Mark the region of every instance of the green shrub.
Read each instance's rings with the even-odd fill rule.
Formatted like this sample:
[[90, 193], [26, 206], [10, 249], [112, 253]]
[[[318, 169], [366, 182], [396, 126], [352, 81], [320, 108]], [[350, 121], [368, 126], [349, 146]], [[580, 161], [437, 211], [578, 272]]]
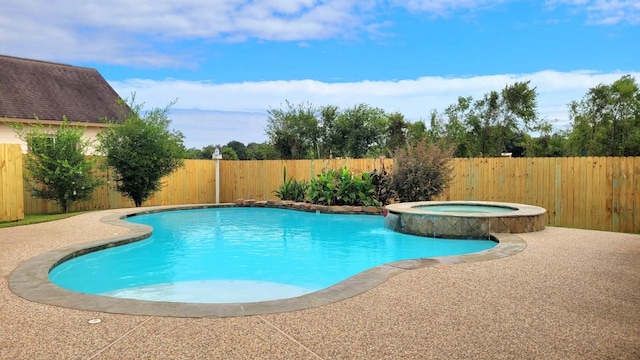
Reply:
[[[47, 129], [39, 122], [33, 126], [25, 128], [22, 124], [7, 124], [14, 128], [20, 138], [27, 142], [30, 151], [25, 155], [25, 179], [29, 182], [31, 195], [45, 200], [53, 200], [59, 204], [63, 213], [68, 213], [71, 205], [78, 201], [89, 200], [94, 190], [103, 184], [102, 180], [95, 177], [93, 170], [96, 164], [96, 158], [84, 156], [90, 145], [89, 141], [83, 140], [84, 128], [71, 125], [65, 117], [58, 129], [54, 131], [50, 125]], [[5, 164], [0, 164], [1, 168]]]
[[135, 104], [135, 96], [128, 105], [121, 103], [127, 115], [124, 122], [108, 119], [110, 126], [101, 131], [97, 136], [99, 143], [96, 149], [103, 154], [106, 165], [113, 169], [116, 182], [116, 188], [122, 195], [131, 199], [136, 207], [140, 207], [145, 201], [162, 188], [162, 179], [176, 170], [183, 166], [183, 157], [186, 152], [183, 142], [184, 136], [181, 132], [170, 129], [169, 113], [171, 104], [164, 109], [156, 108], [146, 112], [142, 110], [144, 104]]
[[376, 199], [376, 193], [371, 174], [365, 172], [358, 176], [353, 174], [348, 168], [344, 167], [338, 171], [331, 169], [325, 170], [315, 178], [310, 181], [308, 194], [309, 200], [313, 204], [332, 205], [369, 206], [379, 206], [380, 204]]
[[434, 197], [440, 195], [446, 188], [452, 176], [452, 169], [448, 164], [449, 159], [453, 156], [453, 147], [446, 147], [440, 144], [429, 143], [425, 140], [422, 140], [414, 146], [410, 146], [405, 149], [400, 149], [395, 153], [393, 170], [389, 180], [389, 187], [395, 199], [402, 202], [423, 201], [429, 201]]
[[308, 197], [310, 202], [314, 204], [329, 205], [336, 205], [337, 186], [338, 182], [338, 175], [335, 170], [331, 169], [327, 170], [323, 170], [321, 174], [318, 174], [316, 178], [311, 179], [308, 191]]
[[335, 195], [336, 199], [336, 203], [340, 205], [352, 205], [356, 200], [358, 196], [358, 192], [353, 174], [348, 168], [344, 167], [337, 172], [337, 179]]
[[298, 202], [301, 202], [305, 200], [305, 197], [309, 187], [309, 183], [305, 180], [299, 181], [296, 180], [292, 177], [288, 179], [286, 177], [286, 166], [283, 173], [283, 183], [278, 190], [274, 191], [275, 195], [282, 200], [290, 200]]

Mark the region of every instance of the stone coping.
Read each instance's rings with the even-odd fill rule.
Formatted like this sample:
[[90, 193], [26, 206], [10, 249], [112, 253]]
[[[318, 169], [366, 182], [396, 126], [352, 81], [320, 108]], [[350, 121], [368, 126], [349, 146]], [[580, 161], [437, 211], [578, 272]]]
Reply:
[[498, 245], [490, 249], [475, 253], [463, 255], [399, 261], [378, 266], [353, 276], [331, 287], [299, 297], [259, 302], [218, 304], [166, 302], [125, 299], [74, 292], [58, 286], [50, 282], [48, 275], [51, 269], [62, 262], [79, 255], [144, 239], [151, 235], [152, 229], [148, 226], [123, 221], [125, 217], [164, 211], [234, 206], [234, 204], [222, 204], [218, 205], [171, 206], [148, 209], [133, 209], [129, 212], [105, 216], [101, 222], [129, 228], [130, 232], [124, 235], [103, 240], [65, 247], [43, 253], [24, 262], [10, 274], [9, 287], [16, 295], [31, 301], [80, 310], [136, 315], [200, 318], [205, 317], [227, 317], [255, 315], [301, 310], [325, 305], [355, 296], [373, 288], [390, 278], [403, 272], [425, 267], [493, 260], [513, 255], [524, 250], [527, 244], [522, 238], [512, 234], [492, 234]]
[[[387, 205], [386, 208], [389, 212], [396, 213], [425, 214], [436, 216], [445, 216], [468, 217], [476, 218], [507, 217], [538, 216], [546, 214], [546, 209], [536, 206], [516, 203], [484, 201], [424, 201], [420, 202], [406, 202]], [[461, 205], [484, 206], [499, 207], [513, 209], [514, 211], [507, 212], [485, 213], [447, 212], [431, 211], [427, 209], [417, 207], [426, 206], [434, 206], [436, 205]]]
[[[478, 239], [488, 238], [493, 233], [524, 233], [544, 230], [546, 209], [540, 207], [522, 204], [499, 202], [477, 201], [426, 201], [418, 202], [399, 203], [387, 206], [389, 214], [387, 226], [395, 231], [421, 236], [428, 236], [449, 238]], [[446, 205], [487, 206], [494, 208], [510, 209], [512, 211], [504, 212], [497, 211], [489, 212], [462, 212], [429, 210], [430, 206]]]
[[386, 210], [384, 207], [368, 206], [330, 205], [321, 205], [304, 202], [296, 202], [288, 200], [264, 200], [258, 201], [251, 199], [241, 199], [236, 200], [235, 204], [238, 206], [249, 207], [258, 207], [281, 208], [311, 212], [350, 214], [362, 214], [377, 215], [384, 214]]

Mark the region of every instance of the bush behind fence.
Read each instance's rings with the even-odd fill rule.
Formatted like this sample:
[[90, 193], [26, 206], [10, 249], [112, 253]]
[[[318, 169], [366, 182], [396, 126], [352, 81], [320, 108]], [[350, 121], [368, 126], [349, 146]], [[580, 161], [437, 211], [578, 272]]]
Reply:
[[[574, 157], [570, 158], [494, 158], [452, 159], [454, 177], [448, 189], [438, 200], [476, 200], [514, 202], [540, 206], [546, 208], [548, 225], [625, 232], [640, 232], [640, 157]], [[275, 199], [274, 191], [282, 184], [284, 167], [288, 177], [309, 180], [325, 168], [337, 169], [346, 166], [355, 171], [371, 171], [384, 165], [388, 171], [392, 170], [393, 159], [332, 159], [321, 160], [220, 161], [220, 203], [232, 202], [239, 198], [260, 200]], [[185, 160], [185, 166], [163, 180], [164, 187], [143, 205], [144, 206], [215, 203], [215, 163], [211, 160]], [[55, 203], [32, 198], [27, 190], [28, 184], [22, 185], [21, 157], [5, 149], [8, 145], [0, 145], [0, 179], [2, 183], [0, 194], [0, 220], [14, 220], [21, 204], [16, 196], [23, 187], [24, 214], [54, 213], [61, 211]], [[133, 203], [119, 194], [111, 182], [94, 192], [94, 200], [73, 204], [71, 211], [133, 207]], [[103, 171], [100, 175], [110, 182], [112, 174]]]

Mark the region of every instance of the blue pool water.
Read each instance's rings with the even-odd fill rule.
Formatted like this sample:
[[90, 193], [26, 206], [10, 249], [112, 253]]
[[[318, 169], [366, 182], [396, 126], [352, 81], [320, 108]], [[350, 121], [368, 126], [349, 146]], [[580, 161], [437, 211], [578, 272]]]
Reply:
[[137, 242], [91, 253], [69, 260], [52, 269], [49, 275], [51, 281], [60, 286], [78, 292], [155, 301], [214, 303], [251, 302], [295, 297], [329, 287], [358, 273], [382, 264], [401, 260], [463, 254], [481, 251], [495, 246], [497, 242], [486, 240], [469, 240], [435, 239], [402, 234], [384, 228], [384, 218], [380, 216], [322, 214], [267, 208], [212, 208], [193, 210], [170, 211], [131, 217], [127, 221], [150, 225], [154, 230], [150, 238]]

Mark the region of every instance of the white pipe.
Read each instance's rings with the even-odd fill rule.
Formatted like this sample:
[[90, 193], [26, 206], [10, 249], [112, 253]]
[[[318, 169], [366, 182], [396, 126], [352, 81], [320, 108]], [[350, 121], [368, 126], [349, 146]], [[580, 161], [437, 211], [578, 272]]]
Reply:
[[216, 204], [219, 204], [220, 183], [219, 170], [219, 164], [220, 160], [219, 159], [215, 159], [215, 173], [216, 191], [216, 195], [215, 200], [216, 198]]
[[219, 204], [220, 181], [219, 176], [219, 162], [221, 158], [222, 160], [222, 155], [220, 152], [219, 148], [216, 147], [212, 156], [212, 157], [215, 161], [215, 173], [216, 193], [215, 198], [216, 204]]

